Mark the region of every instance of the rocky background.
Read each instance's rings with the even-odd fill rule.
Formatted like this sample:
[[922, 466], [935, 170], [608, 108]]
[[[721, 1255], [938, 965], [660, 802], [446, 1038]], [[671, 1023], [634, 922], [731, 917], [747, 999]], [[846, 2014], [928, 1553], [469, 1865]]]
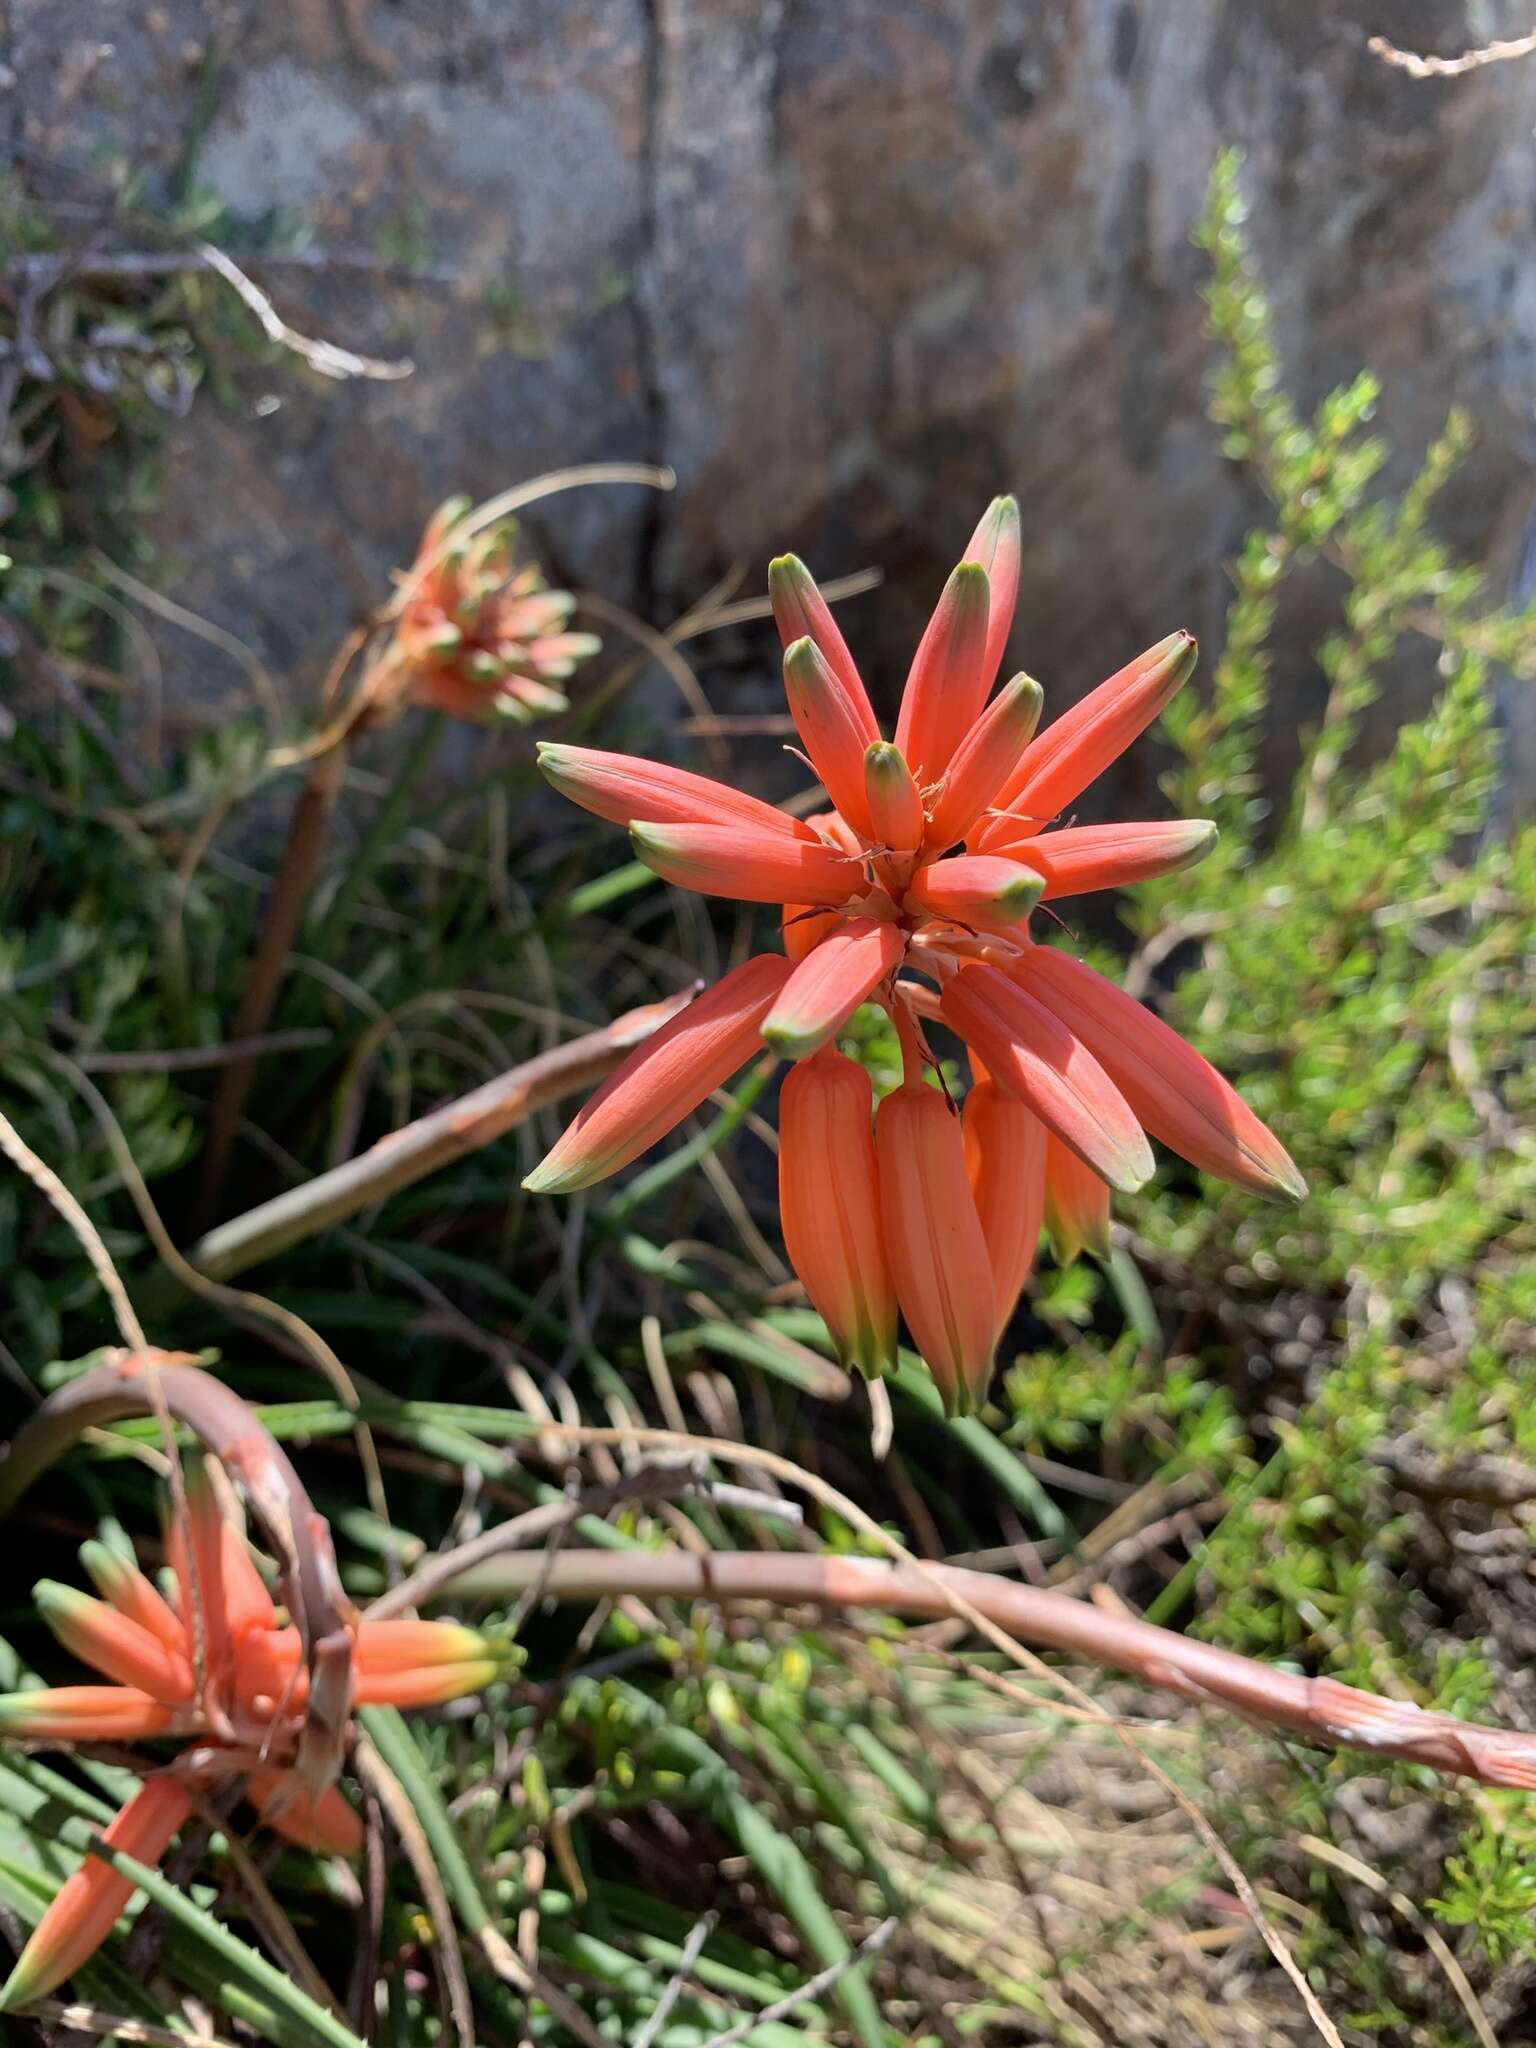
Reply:
[[[1379, 422], [1408, 470], [1454, 400], [1476, 415], [1480, 446], [1443, 507], [1449, 530], [1506, 583], [1530, 512], [1536, 365], [1536, 61], [1497, 64], [1460, 80], [1417, 82], [1367, 52], [1369, 34], [1446, 52], [1529, 28], [1529, 8], [1478, 0], [498, 0], [21, 0], [9, 23], [4, 112], [12, 141], [34, 160], [135, 162], [152, 192], [206, 186], [241, 223], [303, 225], [342, 265], [262, 273], [295, 325], [417, 366], [403, 382], [339, 384], [251, 366], [231, 392], [204, 391], [180, 427], [153, 526], [179, 600], [248, 640], [294, 693], [309, 690], [341, 632], [370, 607], [437, 499], [458, 488], [478, 495], [568, 462], [636, 458], [674, 465], [678, 492], [586, 491], [551, 501], [532, 526], [560, 579], [604, 592], [663, 625], [735, 563], [758, 590], [768, 556], [791, 545], [826, 576], [877, 563], [888, 586], [844, 615], [878, 695], [891, 706], [923, 616], [987, 497], [1012, 488], [1025, 505], [1026, 564], [1014, 653], [1062, 702], [1175, 625], [1219, 630], [1226, 558], [1254, 510], [1228, 475], [1203, 408], [1202, 259], [1188, 242], [1215, 149], [1238, 141], [1291, 377], [1304, 400], [1368, 363], [1387, 388]], [[1305, 592], [1274, 742], [1278, 776], [1321, 687], [1308, 654], [1333, 596], [1321, 569]], [[768, 705], [774, 672], [764, 635], [701, 646], [701, 674], [720, 712]], [[1422, 703], [1433, 675], [1410, 647], [1376, 733]], [[227, 682], [190, 643], [172, 680], [193, 711]], [[1536, 763], [1536, 730], [1509, 686], [1524, 761]]]

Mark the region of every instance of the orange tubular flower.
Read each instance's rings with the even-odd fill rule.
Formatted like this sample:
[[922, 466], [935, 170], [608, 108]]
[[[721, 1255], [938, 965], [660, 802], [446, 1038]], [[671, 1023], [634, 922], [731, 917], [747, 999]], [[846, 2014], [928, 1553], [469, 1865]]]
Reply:
[[244, 1795], [265, 1824], [289, 1841], [318, 1853], [333, 1853], [355, 1858], [363, 1848], [363, 1828], [358, 1816], [335, 1786], [329, 1787], [316, 1798], [281, 1773], [257, 1770], [247, 1778]]
[[830, 1048], [794, 1066], [780, 1093], [779, 1197], [786, 1247], [814, 1306], [826, 1323], [842, 1361], [873, 1377], [895, 1362], [897, 1305], [882, 1231], [875, 1151], [871, 1126], [872, 1084], [865, 1069]]
[[592, 1184], [627, 1164], [681, 1121], [739, 1068], [761, 1044], [761, 1027], [790, 974], [786, 960], [763, 954], [747, 962], [636, 1049], [602, 1085], [524, 1185], [536, 1192], [565, 1193]]
[[811, 950], [790, 975], [761, 1029], [762, 1038], [777, 1052], [788, 1059], [805, 1059], [833, 1036], [879, 984], [896, 973], [906, 954], [902, 936], [895, 926], [885, 921], [863, 919], [845, 922]]
[[[135, 1890], [133, 1882], [97, 1857], [88, 1854], [64, 1883], [28, 1941], [0, 1995], [0, 2009], [13, 2009], [42, 1997], [80, 1968], [106, 1939]], [[192, 1812], [192, 1803], [185, 1787], [167, 1776], [148, 1779], [102, 1832], [103, 1843], [142, 1862], [155, 1865]]]
[[[1044, 1215], [1062, 1258], [1107, 1244], [1109, 1189], [1138, 1187], [1153, 1171], [1149, 1132], [1199, 1166], [1261, 1193], [1299, 1196], [1303, 1183], [1282, 1147], [1211, 1068], [1152, 1014], [1063, 953], [1033, 944], [1028, 922], [1036, 902], [1163, 875], [1203, 856], [1214, 834], [1203, 820], [1050, 829], [1083, 789], [1157, 717], [1194, 668], [1194, 639], [1176, 632], [1118, 672], [1036, 737], [1042, 692], [1019, 674], [987, 702], [1008, 639], [1020, 572], [1018, 506], [1004, 497], [989, 507], [944, 591], [911, 665], [893, 745], [883, 739], [849, 648], [803, 563], [783, 556], [769, 569], [771, 604], [785, 650], [786, 691], [801, 743], [835, 807], [796, 822], [723, 785], [678, 770], [576, 748], [544, 749], [548, 778], [588, 808], [629, 827], [642, 858], [669, 881], [701, 892], [780, 904], [784, 960], [759, 955], [666, 1028], [602, 1087], [525, 1185], [549, 1193], [584, 1187], [629, 1163], [697, 1106], [762, 1044], [801, 1063], [781, 1093], [780, 1202], [790, 1257], [842, 1355], [861, 1366], [890, 1352], [875, 1330], [885, 1274], [951, 1408], [982, 1401], [992, 1348], [1027, 1274]], [[903, 1041], [904, 1083], [876, 1115], [874, 1206], [861, 1132], [869, 1106], [830, 1044], [861, 1000], [885, 1006]], [[978, 1076], [964, 1124], [929, 1082], [919, 1009], [955, 1030], [977, 1056]]]
[[1063, 829], [1042, 839], [1028, 839], [1011, 850], [1013, 858], [1035, 870], [1044, 880], [1042, 900], [1132, 885], [1194, 865], [1210, 852], [1217, 836], [1215, 824], [1202, 820], [1129, 825], [1116, 824]]
[[[187, 1461], [185, 1518], [172, 1522], [169, 1541], [178, 1579], [176, 1607], [166, 1602], [137, 1568], [98, 1542], [83, 1545], [82, 1562], [103, 1599], [48, 1581], [37, 1586], [38, 1611], [66, 1648], [116, 1682], [0, 1695], [0, 1736], [57, 1744], [175, 1736], [191, 1746], [164, 1771], [148, 1778], [103, 1833], [106, 1843], [154, 1865], [190, 1814], [197, 1792], [236, 1778], [261, 1818], [289, 1840], [321, 1852], [357, 1853], [362, 1837], [358, 1819], [335, 1784], [316, 1789], [302, 1778], [300, 1747], [308, 1679], [299, 1629], [279, 1625], [278, 1612], [239, 1531], [226, 1517], [201, 1465]], [[353, 1704], [434, 1705], [485, 1688], [501, 1667], [493, 1648], [479, 1632], [451, 1624], [397, 1619], [352, 1626]], [[87, 1855], [46, 1910], [0, 1995], [0, 2012], [45, 1996], [80, 1967], [110, 1934], [134, 1887], [98, 1858]]]
[[1023, 1101], [1006, 1095], [991, 1079], [978, 1080], [965, 1099], [963, 1118], [965, 1162], [991, 1266], [996, 1308], [994, 1334], [1000, 1337], [1010, 1319], [1035, 1260], [1045, 1207], [1045, 1183], [1048, 1134], [1045, 1127]]
[[968, 1177], [961, 1124], [944, 1095], [910, 1074], [881, 1104], [876, 1115], [875, 1142], [882, 1225], [900, 1308], [951, 1414], [964, 1414], [981, 1405], [991, 1373], [995, 1339], [997, 1293], [986, 1238]]
[[1044, 1161], [1044, 1220], [1059, 1265], [1071, 1265], [1083, 1250], [1092, 1251], [1098, 1258], [1108, 1257], [1111, 1192], [1107, 1184], [1052, 1133], [1047, 1133]]
[[630, 834], [639, 858], [666, 880], [703, 893], [771, 903], [793, 898], [837, 904], [864, 893], [869, 885], [862, 868], [847, 856], [818, 841], [808, 841], [747, 825], [662, 825], [635, 823]]

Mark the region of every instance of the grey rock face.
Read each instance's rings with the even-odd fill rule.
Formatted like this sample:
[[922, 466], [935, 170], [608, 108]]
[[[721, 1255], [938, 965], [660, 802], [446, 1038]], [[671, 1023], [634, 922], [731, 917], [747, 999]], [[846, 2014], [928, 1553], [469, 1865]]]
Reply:
[[[294, 324], [418, 364], [406, 382], [327, 387], [252, 369], [232, 407], [204, 396], [179, 435], [157, 533], [178, 568], [177, 596], [248, 638], [297, 690], [408, 554], [426, 511], [452, 488], [479, 494], [567, 462], [642, 458], [676, 466], [678, 493], [580, 492], [550, 501], [531, 522], [558, 575], [666, 620], [735, 562], [757, 590], [769, 554], [793, 546], [824, 576], [877, 562], [888, 587], [850, 607], [846, 626], [888, 711], [927, 609], [987, 497], [1013, 488], [1025, 505], [1026, 563], [1014, 654], [1061, 704], [1176, 624], [1211, 637], [1223, 614], [1225, 560], [1255, 509], [1226, 470], [1203, 410], [1202, 260], [1188, 241], [1218, 144], [1239, 141], [1288, 364], [1303, 399], [1368, 363], [1387, 385], [1381, 423], [1408, 467], [1456, 400], [1481, 424], [1480, 448], [1445, 506], [1451, 532], [1503, 573], [1528, 511], [1536, 373], [1536, 266], [1531, 259], [1536, 63], [1502, 64], [1455, 83], [1416, 83], [1367, 54], [1370, 32], [1448, 51], [1529, 25], [1514, 5], [1334, 0], [570, 0], [440, 7], [427, 0], [166, 1], [162, 6], [23, 0], [12, 52], [29, 141], [83, 160], [103, 146], [132, 151], [165, 178], [206, 109], [196, 171], [238, 216], [302, 215], [323, 247], [392, 251], [433, 277], [413, 283], [293, 271], [270, 279]], [[722, 712], [771, 705], [775, 665], [765, 636], [705, 654], [705, 682]], [[1319, 694], [1306, 647], [1332, 596], [1319, 575], [1283, 668], [1276, 773]], [[1429, 659], [1408, 648], [1378, 729], [1420, 705], [1433, 683]], [[1116, 798], [1150, 794], [1151, 765], [1127, 764]]]

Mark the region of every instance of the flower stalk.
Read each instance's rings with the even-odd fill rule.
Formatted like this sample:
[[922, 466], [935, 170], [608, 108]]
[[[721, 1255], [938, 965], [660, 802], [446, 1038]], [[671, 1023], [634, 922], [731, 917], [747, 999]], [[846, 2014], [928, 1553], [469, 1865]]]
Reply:
[[1355, 1748], [1496, 1786], [1536, 1790], [1536, 1733], [1493, 1728], [1369, 1693], [1326, 1677], [1307, 1677], [1159, 1627], [1066, 1593], [1024, 1585], [960, 1567], [768, 1552], [695, 1555], [673, 1548], [651, 1552], [565, 1549], [554, 1555], [509, 1553], [464, 1571], [435, 1589], [454, 1600], [512, 1600], [534, 1583], [549, 1598], [573, 1603], [622, 1598], [739, 1601], [885, 1611], [917, 1620], [949, 1619], [969, 1609], [1021, 1641], [1110, 1666], [1189, 1702], [1229, 1710], [1264, 1728], [1326, 1748]]

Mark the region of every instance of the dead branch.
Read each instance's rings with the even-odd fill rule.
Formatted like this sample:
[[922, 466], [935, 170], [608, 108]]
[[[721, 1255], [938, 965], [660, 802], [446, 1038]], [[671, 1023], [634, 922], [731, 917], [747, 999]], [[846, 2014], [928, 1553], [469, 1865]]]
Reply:
[[696, 992], [692, 987], [678, 995], [625, 1013], [608, 1025], [545, 1052], [377, 1142], [371, 1149], [209, 1232], [192, 1247], [188, 1259], [206, 1278], [225, 1279], [355, 1214], [455, 1160], [475, 1152], [565, 1096], [587, 1090], [609, 1073], [629, 1052], [684, 1008]]
[[550, 1560], [528, 1554], [507, 1554], [458, 1575], [438, 1590], [459, 1600], [514, 1598], [542, 1573], [546, 1597], [569, 1602], [628, 1596], [872, 1608], [927, 1620], [949, 1618], [959, 1606], [1030, 1642], [1106, 1664], [1197, 1704], [1224, 1707], [1257, 1724], [1320, 1746], [1357, 1748], [1495, 1785], [1536, 1790], [1536, 1733], [1482, 1726], [1352, 1688], [1328, 1677], [1310, 1679], [1054, 1591], [1021, 1585], [958, 1567], [895, 1565], [872, 1559], [763, 1553], [616, 1552], [567, 1550]]
[[1458, 77], [1493, 64], [1523, 58], [1536, 52], [1536, 31], [1515, 39], [1495, 41], [1481, 47], [1467, 50], [1455, 57], [1419, 54], [1403, 50], [1381, 35], [1371, 36], [1367, 48], [1385, 63], [1417, 80]]

